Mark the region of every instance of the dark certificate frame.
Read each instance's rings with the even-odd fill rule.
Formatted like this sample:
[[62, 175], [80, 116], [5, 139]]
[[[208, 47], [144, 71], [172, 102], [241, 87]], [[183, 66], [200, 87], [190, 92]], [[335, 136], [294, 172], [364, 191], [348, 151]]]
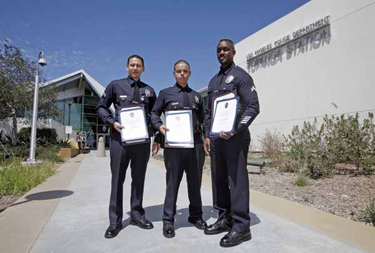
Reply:
[[236, 97], [221, 100], [216, 103], [215, 113], [213, 116], [211, 127], [209, 135], [212, 136], [216, 136], [220, 135], [220, 132], [213, 132], [213, 130], [212, 129], [215, 121], [217, 110], [218, 105], [222, 103], [225, 103], [232, 100], [236, 100], [236, 105], [234, 114], [235, 114], [232, 125], [231, 130], [227, 131], [226, 131], [223, 133], [229, 134], [233, 133], [235, 129], [235, 124], [237, 117], [237, 112], [238, 108], [239, 98], [238, 96], [234, 96]]
[[186, 142], [180, 141], [182, 142], [174, 142], [168, 141], [168, 131], [166, 132], [165, 141], [165, 148], [194, 148], [194, 135], [192, 111], [190, 110], [170, 110], [172, 111], [167, 111], [163, 114], [165, 114], [165, 121], [167, 129], [168, 127], [168, 118], [172, 116], [173, 115], [183, 115], [188, 114], [190, 123], [190, 130], [191, 128], [190, 135], [190, 141]]
[[132, 105], [130, 106], [126, 106], [118, 108], [118, 119], [120, 124], [123, 125], [124, 122], [122, 122], [121, 117], [121, 113], [126, 112], [132, 111], [136, 111], [141, 110], [143, 114], [144, 126], [146, 134], [145, 135], [138, 138], [129, 139], [125, 139], [123, 135], [123, 133], [121, 130], [121, 135], [122, 145], [125, 146], [138, 144], [149, 143], [150, 141], [147, 124], [146, 118], [145, 109], [143, 105], [138, 105], [136, 106]]

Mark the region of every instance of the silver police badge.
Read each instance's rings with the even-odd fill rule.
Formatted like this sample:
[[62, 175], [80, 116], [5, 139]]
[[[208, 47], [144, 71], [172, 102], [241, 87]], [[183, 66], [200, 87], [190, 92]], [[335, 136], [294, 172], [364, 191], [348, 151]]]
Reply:
[[196, 96], [194, 96], [195, 102], [197, 104], [199, 104], [199, 98]]
[[149, 89], [145, 89], [145, 95], [148, 97], [152, 96], [151, 95], [151, 93]]
[[234, 80], [234, 77], [231, 75], [227, 77], [225, 81], [225, 83], [229, 84], [230, 83]]

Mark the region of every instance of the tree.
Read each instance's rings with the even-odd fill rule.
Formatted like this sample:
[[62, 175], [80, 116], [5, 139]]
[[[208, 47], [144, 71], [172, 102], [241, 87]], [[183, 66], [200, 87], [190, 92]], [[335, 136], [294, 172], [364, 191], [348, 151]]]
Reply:
[[[12, 119], [12, 130], [11, 134], [12, 144], [16, 144], [17, 124], [17, 117], [18, 117], [30, 120], [31, 115], [26, 115], [27, 110], [32, 110], [33, 102], [34, 85], [36, 70], [36, 62], [23, 55], [21, 50], [17, 47], [9, 44], [6, 42], [2, 51], [0, 48], [0, 121]], [[56, 106], [57, 93], [53, 86], [47, 86], [48, 87], [39, 90], [38, 115], [38, 119], [43, 119], [54, 118], [59, 115], [59, 111]], [[44, 82], [45, 78], [42, 72], [40, 72], [40, 83]]]

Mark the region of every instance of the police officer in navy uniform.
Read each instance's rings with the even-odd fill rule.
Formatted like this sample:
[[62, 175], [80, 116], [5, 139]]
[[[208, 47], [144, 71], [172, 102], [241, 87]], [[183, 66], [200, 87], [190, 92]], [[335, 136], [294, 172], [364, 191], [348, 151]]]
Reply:
[[[220, 241], [221, 247], [228, 247], [235, 246], [243, 242], [251, 239], [249, 208], [249, 182], [247, 170], [247, 157], [250, 141], [250, 135], [248, 127], [259, 113], [259, 106], [257, 93], [252, 79], [247, 72], [234, 64], [233, 59], [236, 52], [234, 48], [234, 44], [231, 40], [225, 39], [220, 41], [217, 47], [217, 57], [221, 65], [220, 71], [211, 80], [208, 87], [208, 103], [205, 112], [205, 139], [204, 146], [206, 154], [211, 156], [211, 166], [213, 190], [213, 200], [214, 208], [219, 211], [219, 217], [217, 221], [205, 229], [205, 234], [211, 235], [223, 232], [228, 232]], [[223, 95], [228, 95], [229, 91], [239, 97], [239, 104], [235, 124], [235, 129], [233, 133], [227, 134], [221, 131], [220, 136], [215, 138], [209, 136], [210, 129], [212, 122], [212, 114], [214, 99]]]
[[[116, 236], [122, 228], [123, 208], [123, 185], [125, 178], [127, 168], [130, 163], [132, 181], [131, 186], [131, 217], [130, 224], [145, 229], [153, 229], [153, 224], [146, 219], [144, 210], [142, 205], [143, 199], [144, 184], [147, 165], [150, 155], [150, 139], [145, 143], [123, 146], [120, 131], [124, 127], [120, 125], [118, 117], [118, 111], [122, 106], [143, 105], [146, 113], [146, 120], [149, 127], [149, 136], [153, 136], [153, 131], [150, 119], [150, 112], [156, 100], [156, 95], [154, 89], [139, 79], [144, 70], [144, 62], [143, 58], [137, 55], [133, 55], [128, 58], [126, 69], [130, 75], [126, 78], [113, 81], [107, 86], [97, 106], [97, 111], [99, 115], [105, 123], [111, 126], [111, 136], [110, 161], [112, 177], [110, 201], [109, 206], [109, 215], [110, 225], [105, 233], [105, 238], [112, 238]], [[154, 142], [152, 148], [153, 156], [157, 153], [160, 145]], [[110, 107], [113, 103], [116, 113], [114, 118], [111, 112]]]
[[206, 223], [202, 218], [202, 205], [200, 189], [202, 173], [199, 153], [204, 153], [202, 146], [202, 134], [200, 126], [204, 119], [203, 103], [200, 94], [190, 88], [187, 83], [191, 73], [190, 66], [188, 62], [184, 60], [180, 60], [175, 63], [173, 74], [176, 80], [176, 84], [161, 91], [151, 113], [151, 119], [155, 129], [159, 130], [163, 135], [169, 130], [162, 122], [160, 118], [161, 114], [170, 110], [191, 110], [193, 118], [194, 138], [194, 148], [172, 148], [166, 147], [164, 150], [164, 159], [166, 170], [166, 194], [164, 203], [163, 218], [163, 235], [168, 238], [175, 237], [174, 224], [174, 217], [176, 213], [176, 204], [179, 186], [185, 170], [187, 178], [188, 194], [190, 203], [189, 208], [189, 216], [188, 221], [197, 228], [202, 230], [206, 227]]

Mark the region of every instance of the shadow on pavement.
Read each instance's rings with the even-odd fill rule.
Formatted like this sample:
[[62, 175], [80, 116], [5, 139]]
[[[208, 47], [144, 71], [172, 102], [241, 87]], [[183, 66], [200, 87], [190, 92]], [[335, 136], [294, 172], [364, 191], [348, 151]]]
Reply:
[[12, 204], [10, 207], [26, 203], [32, 201], [36, 201], [54, 199], [61, 198], [69, 196], [73, 194], [74, 192], [66, 190], [56, 190], [54, 191], [48, 191], [31, 194], [26, 196], [26, 200], [16, 203]]
[[[185, 227], [192, 227], [193, 225], [188, 222], [189, 212], [189, 208], [184, 208], [176, 210], [175, 221], [175, 230]], [[163, 208], [163, 204], [158, 205], [145, 207], [145, 211], [146, 217], [149, 221], [154, 222], [158, 222], [162, 221]], [[217, 219], [218, 215], [216, 210], [211, 206], [203, 206], [203, 219], [207, 221], [211, 218]], [[250, 212], [251, 222], [251, 226], [255, 226], [261, 222], [255, 213]], [[122, 222], [123, 228], [125, 228], [129, 225], [130, 217]], [[126, 213], [130, 216], [130, 212]]]

